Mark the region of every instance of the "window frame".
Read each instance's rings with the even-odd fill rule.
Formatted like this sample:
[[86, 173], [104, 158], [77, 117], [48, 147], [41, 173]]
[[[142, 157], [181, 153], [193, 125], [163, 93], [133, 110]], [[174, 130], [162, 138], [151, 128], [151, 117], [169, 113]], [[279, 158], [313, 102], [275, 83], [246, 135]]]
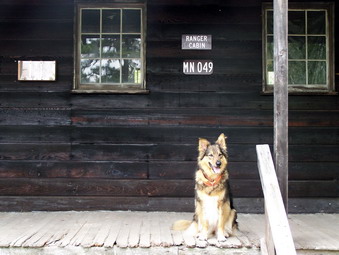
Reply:
[[[76, 5], [75, 15], [74, 42], [74, 77], [72, 93], [101, 93], [144, 94], [149, 92], [146, 88], [146, 3], [128, 3], [124, 4], [118, 3], [91, 3], [83, 4], [85, 3], [80, 3]], [[141, 39], [140, 56], [141, 63], [142, 67], [141, 78], [141, 84], [124, 83], [114, 84], [95, 83], [91, 83], [81, 84], [81, 69], [80, 65], [81, 59], [81, 10], [84, 9], [141, 9], [141, 26], [140, 35]], [[123, 34], [121, 30], [119, 34]], [[100, 36], [102, 33], [100, 30]]]
[[[334, 51], [334, 22], [335, 24], [334, 15], [334, 4], [331, 2], [327, 3], [289, 3], [288, 9], [293, 11], [297, 10], [304, 11], [314, 11], [325, 10], [327, 15], [326, 16], [326, 59], [327, 77], [326, 75], [327, 85], [314, 85], [308, 86], [310, 85], [288, 84], [288, 90], [289, 94], [296, 95], [337, 95], [337, 92], [335, 90], [335, 71], [334, 58], [335, 60]], [[273, 94], [274, 84], [268, 84], [267, 77], [267, 42], [266, 40], [268, 36], [267, 29], [267, 11], [273, 9], [272, 3], [263, 3], [262, 6], [262, 78], [263, 76], [262, 93], [265, 94]], [[305, 31], [305, 35], [307, 38], [307, 34]], [[307, 58], [306, 61], [310, 61]]]

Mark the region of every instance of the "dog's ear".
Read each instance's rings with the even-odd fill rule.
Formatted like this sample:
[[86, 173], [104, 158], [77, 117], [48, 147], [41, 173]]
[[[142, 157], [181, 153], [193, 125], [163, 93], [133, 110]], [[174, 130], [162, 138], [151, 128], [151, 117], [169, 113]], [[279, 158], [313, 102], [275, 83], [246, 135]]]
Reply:
[[220, 148], [223, 152], [227, 153], [227, 149], [226, 142], [227, 137], [222, 133], [221, 133], [218, 138], [216, 142], [216, 144], [218, 144]]
[[199, 157], [200, 159], [203, 158], [204, 155], [207, 149], [210, 144], [210, 143], [207, 139], [201, 138], [199, 138], [199, 147], [198, 145]]

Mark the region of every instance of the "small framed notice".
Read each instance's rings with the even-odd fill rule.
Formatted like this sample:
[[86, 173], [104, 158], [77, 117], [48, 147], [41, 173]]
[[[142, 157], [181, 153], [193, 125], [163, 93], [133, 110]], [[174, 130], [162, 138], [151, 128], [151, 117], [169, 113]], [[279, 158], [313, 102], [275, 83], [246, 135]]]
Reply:
[[27, 60], [21, 61], [22, 60], [18, 61], [18, 80], [21, 81], [55, 81], [56, 79], [56, 61], [25, 61]]

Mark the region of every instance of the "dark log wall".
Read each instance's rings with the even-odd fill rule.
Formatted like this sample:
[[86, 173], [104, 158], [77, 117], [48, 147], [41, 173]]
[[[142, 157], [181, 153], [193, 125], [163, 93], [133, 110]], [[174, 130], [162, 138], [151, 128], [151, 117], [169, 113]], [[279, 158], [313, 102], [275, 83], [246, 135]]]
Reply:
[[[261, 69], [262, 52], [261, 33], [261, 1], [207, 1], [149, 0], [147, 6], [147, 87], [151, 93], [146, 95], [82, 94], [72, 94], [73, 74], [73, 38], [74, 4], [72, 0], [1, 0], [0, 5], [0, 211], [53, 210], [80, 210], [111, 209], [192, 211], [194, 191], [193, 185], [198, 137], [204, 137], [214, 141], [222, 131], [228, 136], [229, 164], [231, 183], [237, 207], [243, 212], [262, 211], [262, 195], [256, 162], [255, 145], [263, 143], [272, 144], [273, 130], [273, 97], [261, 95], [262, 74]], [[294, 211], [338, 211], [339, 139], [339, 96], [290, 96], [290, 195], [294, 204], [290, 209]], [[17, 60], [57, 60], [57, 82], [17, 82]], [[212, 34], [213, 49], [209, 51], [181, 51], [181, 34]], [[182, 62], [186, 59], [213, 59], [215, 72], [210, 76], [187, 76], [182, 73]]]

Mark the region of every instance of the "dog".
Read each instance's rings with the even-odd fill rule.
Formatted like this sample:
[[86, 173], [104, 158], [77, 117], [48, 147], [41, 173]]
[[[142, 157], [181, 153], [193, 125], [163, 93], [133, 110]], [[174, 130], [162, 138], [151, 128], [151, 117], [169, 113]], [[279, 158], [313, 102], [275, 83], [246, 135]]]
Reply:
[[184, 230], [188, 231], [202, 241], [206, 241], [213, 234], [215, 234], [219, 242], [224, 242], [231, 235], [234, 230], [238, 228], [237, 217], [237, 213], [233, 206], [232, 198], [229, 186], [229, 175], [227, 169], [228, 159], [226, 141], [226, 136], [222, 133], [214, 144], [203, 138], [199, 138], [197, 165], [197, 169], [195, 175], [195, 213], [193, 217], [193, 221], [180, 220], [174, 223], [172, 227], [173, 230]]

